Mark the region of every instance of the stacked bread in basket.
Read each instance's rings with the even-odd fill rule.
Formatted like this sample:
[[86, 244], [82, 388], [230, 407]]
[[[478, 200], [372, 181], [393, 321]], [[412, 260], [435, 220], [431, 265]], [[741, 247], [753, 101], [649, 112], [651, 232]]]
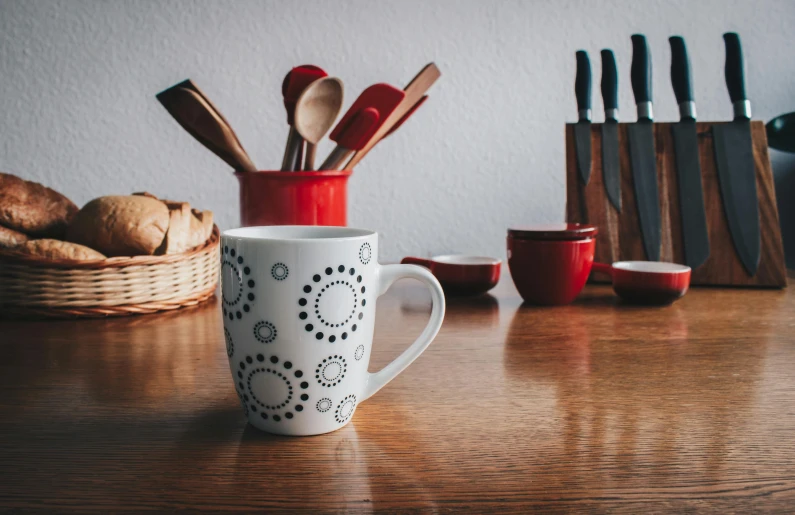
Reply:
[[0, 173], [0, 316], [81, 317], [125, 315], [156, 312], [197, 304], [211, 297], [215, 292], [218, 276], [219, 230], [213, 223], [212, 212], [192, 209], [188, 203], [162, 200], [148, 193], [102, 197], [92, 200], [81, 209], [63, 195], [40, 184], [23, 180], [13, 175]]

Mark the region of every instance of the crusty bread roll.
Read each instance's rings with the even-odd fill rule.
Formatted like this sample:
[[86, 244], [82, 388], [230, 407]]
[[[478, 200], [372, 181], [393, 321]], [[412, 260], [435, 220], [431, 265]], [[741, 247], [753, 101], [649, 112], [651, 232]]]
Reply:
[[82, 245], [53, 239], [39, 239], [25, 242], [15, 250], [50, 259], [94, 260], [105, 259], [104, 255], [92, 249]]
[[0, 225], [30, 235], [59, 238], [63, 236], [70, 221], [78, 211], [77, 206], [69, 199], [57, 192], [38, 183], [27, 181], [10, 174], [0, 173]]
[[2, 226], [0, 226], [0, 248], [13, 248], [29, 240], [27, 235]]
[[119, 256], [152, 255], [163, 242], [169, 223], [169, 210], [163, 202], [144, 196], [108, 196], [92, 200], [79, 211], [70, 224], [66, 236], [66, 240], [88, 246], [110, 257]]

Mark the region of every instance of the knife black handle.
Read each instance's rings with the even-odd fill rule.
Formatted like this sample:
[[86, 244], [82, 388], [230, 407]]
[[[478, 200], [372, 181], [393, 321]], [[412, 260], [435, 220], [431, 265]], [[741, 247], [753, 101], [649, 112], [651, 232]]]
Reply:
[[739, 36], [735, 33], [726, 33], [723, 35], [726, 50], [725, 77], [727, 86], [731, 100], [734, 103], [747, 100], [745, 88], [744, 67], [743, 55]]
[[591, 98], [591, 70], [590, 63], [587, 52], [580, 50], [576, 52], [576, 60], [577, 64], [575, 84], [575, 91], [580, 120], [590, 120]]
[[[614, 53], [609, 48], [601, 50], [602, 69], [601, 90], [604, 106], [606, 113], [614, 113], [618, 108], [618, 76], [616, 63]], [[611, 119], [616, 119], [614, 114]]]
[[686, 47], [683, 38], [679, 36], [674, 36], [669, 39], [672, 54], [671, 69], [671, 79], [675, 95], [678, 103], [693, 101], [692, 84], [690, 70], [690, 65]]
[[636, 104], [648, 103], [652, 103], [651, 72], [651, 60], [647, 44], [646, 39], [643, 35], [636, 34], [631, 36], [633, 51], [631, 67], [631, 82]]

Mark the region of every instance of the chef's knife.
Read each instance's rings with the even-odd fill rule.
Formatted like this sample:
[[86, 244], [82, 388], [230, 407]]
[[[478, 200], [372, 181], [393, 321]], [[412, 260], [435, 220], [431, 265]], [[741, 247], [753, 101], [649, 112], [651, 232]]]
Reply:
[[633, 53], [631, 68], [631, 83], [637, 107], [638, 121], [628, 127], [628, 132], [630, 147], [630, 158], [641, 233], [646, 258], [651, 261], [660, 261], [661, 222], [657, 181], [656, 158], [654, 143], [651, 83], [651, 61], [645, 37], [641, 35], [632, 35]]
[[734, 120], [727, 124], [713, 126], [713, 131], [717, 168], [722, 199], [729, 229], [736, 252], [746, 271], [752, 276], [756, 273], [760, 260], [761, 237], [752, 141], [750, 126], [751, 108], [745, 92], [743, 56], [739, 36], [735, 33], [725, 33], [724, 38], [726, 50], [725, 77], [728, 90], [734, 109]]
[[589, 181], [591, 172], [591, 70], [588, 55], [585, 51], [579, 50], [576, 54], [577, 67], [576, 68], [575, 89], [578, 111], [578, 121], [574, 128], [578, 172], [583, 184], [587, 185]]
[[602, 66], [602, 72], [601, 89], [605, 113], [605, 121], [602, 125], [602, 162], [603, 180], [607, 196], [611, 203], [620, 214], [621, 210], [621, 193], [619, 147], [618, 136], [618, 87], [617, 68], [613, 51], [604, 48], [601, 52]]
[[672, 131], [677, 172], [679, 200], [684, 248], [684, 263], [695, 270], [709, 258], [710, 250], [699, 157], [698, 139], [696, 129], [696, 110], [692, 90], [689, 61], [684, 40], [678, 36], [669, 38], [672, 53], [671, 70], [671, 78], [680, 113], [680, 122], [672, 125]]

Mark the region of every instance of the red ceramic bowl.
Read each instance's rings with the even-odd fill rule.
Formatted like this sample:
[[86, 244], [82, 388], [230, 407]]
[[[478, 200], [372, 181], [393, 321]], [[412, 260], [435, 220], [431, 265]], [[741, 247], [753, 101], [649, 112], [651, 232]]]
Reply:
[[345, 226], [347, 222], [347, 181], [352, 172], [345, 170], [339, 171], [302, 171], [292, 172], [276, 171], [240, 172], [234, 173], [240, 184], [240, 207], [241, 225], [245, 227], [267, 225], [306, 225]]
[[412, 257], [405, 257], [400, 263], [407, 264], [415, 264], [423, 266], [429, 269], [439, 281], [447, 295], [460, 296], [470, 296], [482, 294], [490, 290], [498, 283], [501, 269], [501, 260], [489, 257], [458, 255], [446, 255], [427, 259]]
[[593, 268], [594, 272], [609, 274], [612, 278], [614, 291], [623, 299], [631, 303], [651, 305], [667, 305], [682, 297], [689, 289], [691, 274], [691, 269], [687, 266], [673, 263], [645, 261], [624, 261], [608, 265], [600, 263], [594, 263]]
[[509, 235], [507, 240], [508, 250], [508, 264], [515, 286], [524, 300], [530, 303], [544, 305], [564, 305], [573, 302], [582, 290], [589, 276], [593, 262], [596, 240], [592, 237], [575, 240], [544, 240], [522, 239]]

